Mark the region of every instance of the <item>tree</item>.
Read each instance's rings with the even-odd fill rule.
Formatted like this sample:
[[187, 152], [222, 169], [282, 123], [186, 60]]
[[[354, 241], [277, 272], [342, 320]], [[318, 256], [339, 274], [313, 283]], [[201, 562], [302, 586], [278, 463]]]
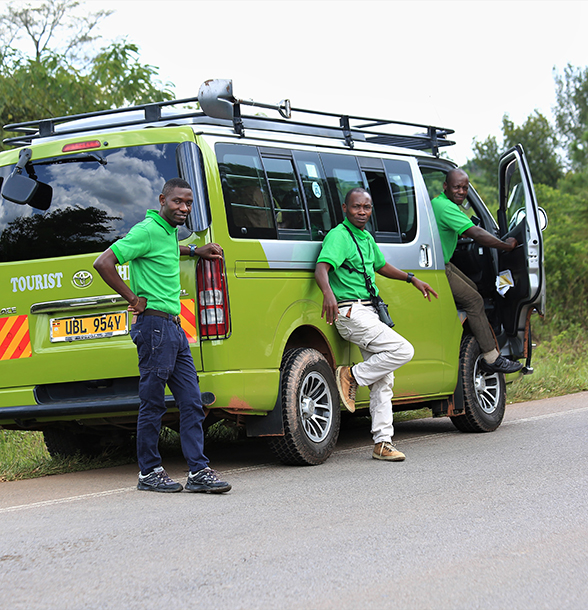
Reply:
[[[3, 49], [10, 48], [24, 39], [25, 44], [32, 44], [34, 51], [31, 58], [38, 62], [46, 52], [51, 51], [63, 56], [71, 64], [88, 59], [84, 52], [99, 37], [92, 34], [97, 25], [114, 11], [103, 10], [93, 13], [88, 13], [82, 9], [82, 3], [76, 0], [47, 0], [43, 2], [9, 2], [5, 14], [0, 16], [0, 39]], [[59, 46], [51, 48], [54, 39], [59, 39]]]
[[563, 169], [562, 162], [557, 152], [558, 140], [556, 132], [546, 117], [536, 110], [534, 111], [519, 128], [505, 115], [503, 119], [503, 129], [505, 150], [518, 144], [522, 144], [528, 158], [529, 167], [535, 183], [544, 184], [555, 188], [563, 175]]
[[474, 139], [472, 147], [474, 151], [474, 156], [467, 164], [465, 168], [471, 176], [473, 182], [482, 195], [489, 196], [489, 202], [497, 200], [497, 190], [498, 163], [501, 155], [510, 148], [520, 143], [525, 151], [533, 179], [536, 184], [544, 184], [555, 188], [563, 175], [563, 166], [557, 152], [558, 140], [554, 129], [547, 119], [537, 110], [520, 126], [516, 126], [506, 113], [503, 117], [502, 126], [502, 143], [494, 136], [490, 136], [485, 140], [480, 142]]
[[[123, 39], [96, 50], [97, 37], [92, 34], [96, 25], [111, 13], [105, 11], [77, 16], [76, 12], [83, 4], [74, 0], [46, 0], [40, 3], [31, 4], [9, 3], [6, 13], [0, 17], [0, 125], [99, 110], [128, 105], [140, 104], [174, 98], [169, 83], [164, 85], [157, 80], [158, 68], [140, 62], [138, 46]], [[30, 44], [33, 51], [30, 55], [15, 45], [23, 39]], [[59, 45], [52, 47], [54, 40], [58, 35]], [[2, 133], [3, 137], [14, 134]]]
[[568, 64], [564, 70], [563, 75], [555, 73], [556, 93], [556, 103], [555, 112], [556, 124], [561, 136], [563, 145], [566, 151], [568, 164], [572, 170], [580, 170], [588, 166], [588, 68], [579, 68]]

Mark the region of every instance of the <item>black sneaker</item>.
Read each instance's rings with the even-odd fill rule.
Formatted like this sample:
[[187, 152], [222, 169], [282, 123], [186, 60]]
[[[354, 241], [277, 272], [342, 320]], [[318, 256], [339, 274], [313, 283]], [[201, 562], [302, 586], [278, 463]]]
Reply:
[[227, 492], [231, 489], [231, 485], [220, 480], [216, 472], [212, 469], [207, 467], [194, 474], [190, 472], [184, 489], [189, 492], [212, 493], [220, 493]]
[[523, 368], [523, 364], [507, 359], [500, 354], [492, 365], [482, 358], [480, 364], [483, 371], [487, 373], [501, 373], [508, 374], [518, 372]]
[[139, 474], [139, 478], [137, 486], [137, 490], [151, 491], [169, 493], [181, 492], [184, 486], [172, 480], [164, 469], [160, 466], [148, 475], [143, 475]]

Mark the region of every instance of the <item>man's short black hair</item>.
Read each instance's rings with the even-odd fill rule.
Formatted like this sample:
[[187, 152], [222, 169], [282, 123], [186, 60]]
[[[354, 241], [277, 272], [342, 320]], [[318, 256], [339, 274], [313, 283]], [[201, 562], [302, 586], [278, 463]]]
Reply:
[[179, 178], [172, 178], [166, 182], [162, 190], [162, 194], [167, 197], [173, 189], [177, 188], [188, 189], [192, 190], [192, 188], [188, 182], [183, 179]]
[[467, 178], [468, 175], [466, 171], [458, 167], [457, 168], [453, 168], [448, 171], [446, 175], [446, 182], [451, 178], [454, 176], [461, 174], [465, 174]]
[[345, 205], [348, 205], [349, 200], [353, 194], [357, 193], [366, 194], [371, 196], [370, 194], [365, 188], [361, 187], [356, 187], [348, 191], [348, 192], [345, 197], [345, 202], [344, 200]]

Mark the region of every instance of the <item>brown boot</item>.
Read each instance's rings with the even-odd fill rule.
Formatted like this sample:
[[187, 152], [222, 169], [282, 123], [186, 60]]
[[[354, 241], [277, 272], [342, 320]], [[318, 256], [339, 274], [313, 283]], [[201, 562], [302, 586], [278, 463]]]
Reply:
[[390, 461], [404, 461], [406, 456], [402, 452], [398, 451], [394, 445], [390, 442], [380, 442], [375, 445], [374, 450], [372, 456], [375, 459]]
[[351, 367], [347, 366], [341, 366], [336, 369], [336, 381], [339, 393], [342, 401], [347, 410], [351, 412], [355, 412], [355, 398], [358, 385], [351, 372]]

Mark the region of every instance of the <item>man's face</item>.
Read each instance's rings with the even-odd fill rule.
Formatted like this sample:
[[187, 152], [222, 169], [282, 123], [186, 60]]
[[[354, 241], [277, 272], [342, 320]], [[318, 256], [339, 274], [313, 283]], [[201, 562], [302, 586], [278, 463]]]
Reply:
[[362, 230], [364, 229], [371, 216], [372, 210], [372, 200], [370, 194], [358, 192], [360, 193], [353, 193], [350, 197], [348, 204], [342, 204], [343, 211], [350, 223], [356, 227]]
[[176, 187], [166, 197], [162, 194], [159, 198], [161, 207], [160, 211], [160, 215], [173, 227], [184, 225], [193, 203], [192, 189]]
[[444, 191], [447, 197], [453, 202], [458, 205], [462, 205], [467, 196], [469, 187], [469, 180], [467, 174], [463, 171], [458, 173], [454, 173], [450, 175], [444, 184]]

